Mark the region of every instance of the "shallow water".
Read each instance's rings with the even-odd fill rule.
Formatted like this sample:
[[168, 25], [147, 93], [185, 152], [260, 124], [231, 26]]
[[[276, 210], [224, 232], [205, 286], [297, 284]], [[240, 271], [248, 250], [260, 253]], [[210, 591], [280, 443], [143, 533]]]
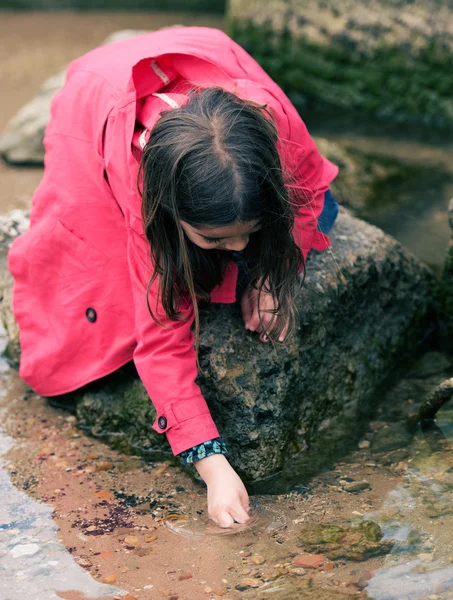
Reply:
[[[390, 428], [403, 423], [429, 390], [451, 372], [452, 359], [438, 352], [428, 352], [386, 393], [359, 445], [327, 469], [310, 479], [302, 479], [288, 494], [251, 496], [251, 523], [230, 529], [218, 528], [206, 515], [205, 485], [193, 481], [178, 468], [166, 463], [149, 463], [139, 457], [125, 456], [84, 435], [75, 427], [74, 418], [31, 393], [5, 361], [0, 363], [0, 488], [3, 500], [0, 507], [0, 598], [7, 600], [31, 597], [39, 599], [126, 598], [149, 600], [156, 598], [305, 598], [333, 600], [349, 596], [378, 600], [441, 599], [453, 598], [453, 560], [451, 537], [453, 530], [453, 406], [448, 405], [440, 411], [436, 428], [404, 437], [395, 444], [395, 437], [382, 435]], [[292, 562], [299, 555], [323, 554], [325, 563], [320, 569], [301, 569]], [[317, 528], [332, 525], [345, 531], [340, 546], [328, 543]], [[368, 521], [381, 528], [382, 538], [377, 543], [366, 541], [360, 529]], [[358, 492], [348, 493], [345, 486], [357, 482], [367, 483]]]
[[408, 249], [436, 271], [440, 270], [451, 235], [447, 217], [448, 202], [453, 196], [453, 149], [452, 136], [447, 132], [417, 127], [397, 127], [387, 125], [383, 122], [373, 122], [332, 115], [312, 115], [304, 117], [311, 133], [337, 143], [343, 148], [358, 151], [372, 158], [402, 163], [404, 171], [400, 176], [390, 177], [387, 184], [378, 188], [375, 196], [357, 212], [357, 216], [377, 226], [398, 240]]

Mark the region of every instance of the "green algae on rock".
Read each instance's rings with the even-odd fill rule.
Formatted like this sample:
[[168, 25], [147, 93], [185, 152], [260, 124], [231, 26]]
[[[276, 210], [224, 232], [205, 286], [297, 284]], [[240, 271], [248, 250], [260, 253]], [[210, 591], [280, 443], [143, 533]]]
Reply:
[[451, 27], [453, 11], [450, 5], [440, 0], [417, 0], [410, 4], [410, 11], [405, 2], [389, 2], [385, 0], [344, 0], [340, 3], [330, 0], [248, 0], [229, 0], [227, 32], [252, 55], [289, 96], [299, 110], [323, 109], [364, 114], [398, 123], [412, 123], [453, 128], [453, 75], [450, 67], [453, 57], [453, 31]]
[[370, 521], [363, 521], [358, 526], [328, 524], [311, 525], [304, 527], [299, 536], [298, 546], [311, 553], [318, 553], [326, 555], [331, 560], [348, 560], [360, 562], [378, 556], [388, 554], [393, 546], [393, 542], [383, 539], [383, 532], [377, 523]]

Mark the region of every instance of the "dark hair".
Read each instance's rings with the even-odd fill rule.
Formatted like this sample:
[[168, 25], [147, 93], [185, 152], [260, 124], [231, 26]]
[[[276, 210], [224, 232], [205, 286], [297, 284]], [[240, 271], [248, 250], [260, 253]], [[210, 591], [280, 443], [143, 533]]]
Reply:
[[[212, 289], [222, 281], [228, 260], [228, 253], [220, 250], [200, 248], [188, 238], [180, 223], [180, 219], [195, 227], [220, 227], [259, 219], [260, 229], [252, 234], [242, 254], [249, 268], [250, 282], [261, 293], [264, 281], [269, 280], [269, 291], [277, 301], [277, 308], [271, 313], [288, 315], [290, 319], [288, 336], [293, 333], [295, 326], [295, 297], [303, 281], [298, 274], [304, 258], [293, 237], [294, 209], [286, 187], [277, 146], [278, 134], [274, 118], [267, 106], [242, 99], [221, 87], [191, 89], [188, 102], [184, 106], [162, 112], [151, 132], [140, 162], [138, 185], [142, 200], [142, 215], [145, 234], [150, 243], [154, 271], [148, 286], [148, 294], [153, 281], [160, 275], [158, 294], [167, 315], [171, 320], [182, 321], [180, 300], [189, 296], [193, 304], [195, 319], [195, 342], [198, 363], [199, 331], [199, 317], [197, 299], [209, 301]], [[261, 326], [272, 342], [276, 343], [285, 323], [283, 319], [273, 319], [268, 329], [264, 325], [260, 312]], [[148, 308], [153, 318], [161, 324], [153, 313], [148, 301]]]

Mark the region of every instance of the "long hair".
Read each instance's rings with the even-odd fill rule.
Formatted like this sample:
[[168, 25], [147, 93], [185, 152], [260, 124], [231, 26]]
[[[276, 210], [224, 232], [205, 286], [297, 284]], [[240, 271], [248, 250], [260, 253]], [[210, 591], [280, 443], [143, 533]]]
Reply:
[[[142, 215], [145, 234], [150, 243], [154, 271], [148, 286], [148, 293], [155, 279], [159, 276], [158, 295], [167, 316], [174, 321], [184, 320], [181, 311], [181, 300], [190, 298], [194, 308], [195, 324], [195, 345], [198, 365], [199, 333], [198, 300], [210, 301], [210, 291], [222, 281], [228, 261], [228, 252], [201, 248], [190, 241], [180, 223], [180, 219], [195, 227], [221, 227], [258, 220], [260, 229], [252, 234], [242, 254], [249, 270], [250, 283], [261, 295], [265, 280], [269, 285], [264, 289], [273, 295], [277, 305], [271, 323], [266, 328], [259, 310], [261, 327], [274, 345], [286, 324], [278, 315], [287, 315], [289, 319], [288, 338], [295, 330], [295, 298], [302, 283], [298, 273], [303, 262], [303, 255], [293, 238], [294, 208], [286, 187], [277, 146], [278, 132], [272, 112], [264, 105], [241, 99], [231, 92], [218, 87], [191, 89], [188, 102], [184, 106], [162, 112], [151, 132], [141, 158], [137, 186], [142, 197]], [[162, 324], [153, 313], [148, 300], [148, 308], [155, 321]]]

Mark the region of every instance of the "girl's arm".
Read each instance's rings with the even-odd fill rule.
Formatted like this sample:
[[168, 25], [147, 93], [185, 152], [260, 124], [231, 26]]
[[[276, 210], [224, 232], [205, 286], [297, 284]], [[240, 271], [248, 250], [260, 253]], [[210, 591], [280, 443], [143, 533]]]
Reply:
[[134, 352], [133, 359], [140, 377], [157, 411], [157, 415], [152, 427], [157, 432], [161, 434], [165, 433], [175, 455], [205, 441], [219, 437], [219, 433], [200, 389], [195, 380], [198, 375], [191, 328], [194, 318], [193, 306], [181, 303], [182, 313], [186, 321], [171, 321], [165, 314], [157, 296], [157, 278], [150, 290], [148, 297], [151, 308], [166, 328], [156, 323], [149, 313], [146, 301], [146, 288], [152, 273], [151, 259], [148, 248], [149, 244], [145, 237], [129, 227], [127, 252], [135, 309], [135, 328], [137, 345]]

